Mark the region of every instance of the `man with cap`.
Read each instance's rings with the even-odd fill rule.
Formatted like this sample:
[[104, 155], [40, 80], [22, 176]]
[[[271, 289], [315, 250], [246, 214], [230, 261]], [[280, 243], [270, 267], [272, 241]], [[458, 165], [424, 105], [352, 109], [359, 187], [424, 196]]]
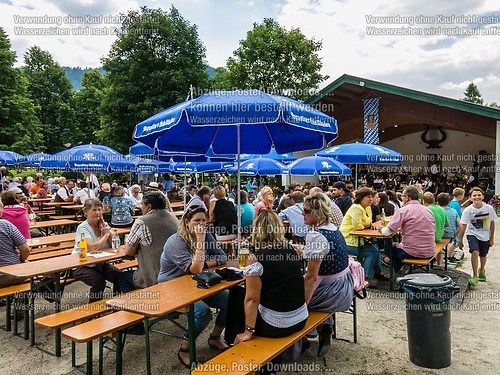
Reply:
[[173, 212], [170, 202], [166, 194], [161, 191], [160, 188], [160, 184], [154, 181], [150, 181], [147, 185], [145, 190], [148, 191], [159, 191], [163, 193], [165, 197], [166, 201], [166, 207], [165, 209], [169, 212]]
[[332, 192], [334, 197], [333, 201], [340, 209], [344, 215], [352, 204], [352, 198], [350, 195], [350, 190], [348, 189], [343, 181], [338, 181], [333, 184], [333, 190]]

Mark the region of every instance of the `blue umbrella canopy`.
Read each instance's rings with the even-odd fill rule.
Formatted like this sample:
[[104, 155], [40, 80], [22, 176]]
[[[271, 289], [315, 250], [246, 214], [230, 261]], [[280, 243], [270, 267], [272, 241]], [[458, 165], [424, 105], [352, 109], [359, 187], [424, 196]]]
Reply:
[[259, 157], [276, 160], [281, 161], [281, 162], [286, 164], [296, 160], [296, 159], [291, 153], [279, 154], [275, 151], [274, 146], [269, 153], [263, 155], [251, 154], [242, 154], [241, 156], [241, 160], [245, 160], [258, 158]]
[[40, 166], [41, 161], [45, 159], [49, 158], [53, 155], [41, 152], [39, 153], [35, 153], [24, 156], [22, 161], [21, 164], [25, 165], [36, 166]]
[[168, 161], [172, 160], [176, 162], [188, 161], [193, 162], [205, 162], [210, 161], [215, 162], [220, 161], [233, 160], [237, 157], [234, 155], [218, 155], [214, 153], [212, 148], [210, 148], [205, 155], [187, 153], [161, 150], [157, 150], [139, 142], [129, 148], [129, 153], [133, 155], [142, 156], [151, 159], [155, 159], [163, 161]]
[[337, 145], [323, 150], [317, 153], [317, 155], [327, 157], [333, 158], [343, 163], [362, 164], [401, 164], [403, 159], [402, 155], [395, 151], [379, 145], [373, 144], [360, 143], [356, 142], [356, 143]]
[[292, 175], [299, 175], [310, 176], [315, 174], [321, 176], [328, 176], [351, 175], [351, 169], [340, 162], [339, 162], [330, 158], [328, 158], [315, 155], [298, 159], [287, 166], [288, 173]]
[[171, 168], [172, 172], [181, 173], [191, 173], [214, 172], [221, 172], [225, 171], [227, 167], [232, 167], [233, 164], [231, 163], [227, 166], [227, 163], [215, 162], [177, 162], [173, 163]]
[[47, 169], [67, 170], [78, 171], [89, 171], [99, 173], [108, 173], [109, 171], [111, 162], [117, 162], [118, 165], [122, 161], [126, 161], [122, 155], [116, 151], [106, 146], [90, 144], [77, 146], [70, 149], [62, 151], [53, 155], [49, 158], [42, 160], [40, 166]]
[[23, 160], [23, 156], [19, 154], [12, 151], [0, 150], [0, 165], [13, 165], [18, 163], [22, 161]]
[[[287, 166], [284, 164], [274, 159], [262, 158], [259, 157], [242, 161], [240, 167], [240, 174], [245, 176], [266, 175], [278, 175], [283, 173]], [[229, 173], [233, 174], [237, 173], [237, 167], [235, 166], [228, 170]]]
[[161, 150], [187, 152], [205, 155], [211, 145], [215, 154], [235, 154], [239, 152], [261, 154], [269, 153], [273, 145], [278, 153], [283, 153], [320, 148], [337, 137], [337, 128], [335, 119], [309, 106], [289, 98], [267, 94], [258, 90], [240, 90], [236, 91], [220, 91], [208, 93], [195, 99], [177, 104], [136, 125], [133, 136], [134, 140]]

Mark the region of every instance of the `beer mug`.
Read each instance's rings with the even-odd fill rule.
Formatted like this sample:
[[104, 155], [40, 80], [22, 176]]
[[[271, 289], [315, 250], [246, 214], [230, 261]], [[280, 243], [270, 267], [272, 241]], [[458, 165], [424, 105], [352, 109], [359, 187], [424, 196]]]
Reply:
[[239, 268], [242, 269], [247, 266], [247, 263], [249, 255], [249, 249], [247, 248], [241, 248], [239, 252]]

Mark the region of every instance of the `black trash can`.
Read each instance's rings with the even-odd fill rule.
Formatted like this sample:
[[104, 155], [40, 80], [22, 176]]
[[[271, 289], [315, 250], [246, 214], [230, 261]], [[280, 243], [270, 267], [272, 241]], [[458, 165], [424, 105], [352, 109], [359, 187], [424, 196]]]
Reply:
[[398, 278], [397, 282], [401, 285], [400, 289], [406, 293], [406, 311], [409, 353], [410, 361], [418, 366], [435, 369], [447, 367], [451, 364], [451, 343], [450, 326], [451, 314], [449, 301], [460, 289], [449, 276], [442, 276], [426, 273], [417, 273]]

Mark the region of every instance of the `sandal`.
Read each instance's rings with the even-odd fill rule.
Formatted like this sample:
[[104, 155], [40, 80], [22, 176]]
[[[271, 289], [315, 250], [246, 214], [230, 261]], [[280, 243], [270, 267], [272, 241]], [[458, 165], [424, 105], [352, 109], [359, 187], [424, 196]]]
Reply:
[[222, 338], [221, 337], [220, 335], [216, 336], [213, 336], [211, 333], [208, 339], [208, 344], [211, 349], [219, 350], [220, 351], [224, 351], [228, 349], [229, 347], [229, 345], [225, 344], [225, 346], [224, 348], [220, 348], [219, 346], [211, 344], [211, 341], [218, 341]]
[[191, 365], [189, 361], [188, 359], [188, 363], [184, 362], [184, 360], [180, 353], [189, 353], [189, 348], [186, 349], [181, 346], [177, 354], [180, 361], [183, 366], [189, 369], [191, 369]]

